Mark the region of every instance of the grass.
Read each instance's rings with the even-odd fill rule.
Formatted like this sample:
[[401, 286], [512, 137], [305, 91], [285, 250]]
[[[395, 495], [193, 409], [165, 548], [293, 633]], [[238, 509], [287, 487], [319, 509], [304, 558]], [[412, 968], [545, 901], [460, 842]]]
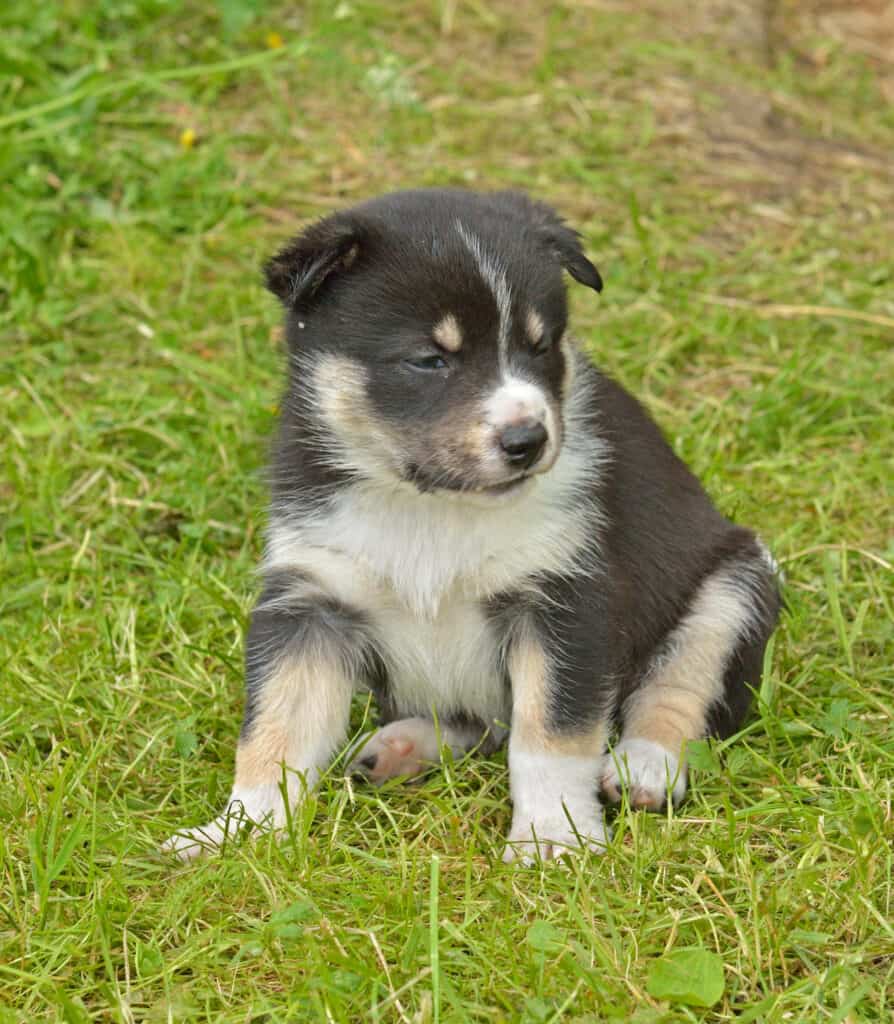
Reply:
[[[890, 66], [832, 31], [807, 5], [733, 5], [724, 17], [710, 4], [464, 0], [282, 4], [145, 0], [26, 4], [18, 0], [0, 11], [0, 402], [2, 545], [0, 549], [0, 1021], [823, 1021], [890, 1021], [894, 998], [891, 465], [893, 301]], [[581, 230], [608, 283], [603, 297], [574, 293], [577, 333], [590, 353], [642, 397], [724, 510], [761, 531], [786, 567], [788, 604], [751, 722], [733, 744], [696, 746], [693, 792], [675, 815], [617, 814], [609, 853], [559, 866], [514, 871], [498, 862], [509, 813], [505, 755], [447, 765], [421, 785], [374, 792], [348, 784], [335, 767], [281, 842], [267, 838], [186, 867], [159, 858], [156, 844], [176, 827], [207, 819], [226, 796], [240, 715], [242, 641], [263, 529], [263, 464], [281, 377], [277, 308], [259, 285], [258, 263], [307, 218], [371, 193], [416, 184], [518, 185], [557, 203]], [[648, 979], [660, 957], [701, 946], [722, 958], [724, 996], [709, 1010], [651, 996]]]

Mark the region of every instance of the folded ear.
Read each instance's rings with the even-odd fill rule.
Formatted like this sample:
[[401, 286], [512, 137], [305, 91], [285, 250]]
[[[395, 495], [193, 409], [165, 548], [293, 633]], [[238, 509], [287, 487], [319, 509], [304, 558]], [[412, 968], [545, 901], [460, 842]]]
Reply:
[[578, 232], [559, 221], [556, 226], [545, 228], [543, 232], [545, 240], [565, 270], [577, 281], [598, 292], [602, 291], [603, 283], [600, 273], [593, 263], [589, 260], [583, 250]]
[[361, 224], [347, 214], [336, 214], [315, 223], [279, 251], [263, 268], [267, 287], [288, 309], [299, 310], [308, 306], [329, 277], [347, 269], [355, 262], [361, 250], [364, 234]]
[[531, 198], [523, 192], [505, 191], [493, 194], [496, 203], [532, 224], [540, 237], [562, 266], [575, 280], [599, 292], [603, 286], [601, 275], [585, 254], [582, 247], [579, 233], [567, 225], [559, 215], [547, 204]]

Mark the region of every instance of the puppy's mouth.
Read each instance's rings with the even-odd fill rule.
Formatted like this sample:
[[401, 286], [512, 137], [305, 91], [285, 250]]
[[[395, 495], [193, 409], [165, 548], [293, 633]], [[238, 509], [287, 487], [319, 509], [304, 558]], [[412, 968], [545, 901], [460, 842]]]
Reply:
[[525, 473], [494, 484], [481, 484], [448, 474], [429, 474], [419, 465], [411, 464], [406, 468], [405, 479], [412, 484], [422, 493], [447, 492], [453, 494], [478, 495], [497, 498], [507, 496], [521, 490], [533, 477], [534, 473]]
[[524, 474], [495, 485], [491, 485], [474, 489], [474, 493], [497, 496], [502, 496], [510, 494], [522, 488], [526, 483], [532, 479], [532, 474]]

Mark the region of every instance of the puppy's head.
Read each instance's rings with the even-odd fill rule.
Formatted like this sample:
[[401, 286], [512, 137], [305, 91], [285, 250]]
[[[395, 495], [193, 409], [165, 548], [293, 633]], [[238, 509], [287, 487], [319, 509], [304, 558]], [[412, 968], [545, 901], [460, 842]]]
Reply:
[[562, 270], [593, 289], [602, 290], [600, 274], [583, 253], [577, 236], [552, 210], [517, 193], [479, 194], [446, 189], [391, 194], [321, 220], [278, 253], [265, 267], [267, 285], [285, 305], [294, 386], [304, 416], [314, 421], [320, 443], [339, 467], [359, 476], [410, 483], [421, 491], [471, 492], [493, 497], [520, 489], [528, 478], [551, 469], [563, 443], [563, 404], [570, 383], [571, 357], [564, 335], [568, 315]]

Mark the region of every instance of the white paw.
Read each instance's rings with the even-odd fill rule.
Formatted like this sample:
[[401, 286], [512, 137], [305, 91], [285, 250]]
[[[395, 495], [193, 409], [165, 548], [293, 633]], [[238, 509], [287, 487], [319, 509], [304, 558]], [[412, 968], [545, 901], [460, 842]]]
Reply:
[[627, 788], [629, 803], [632, 808], [643, 808], [657, 811], [666, 805], [669, 788], [674, 805], [681, 801], [686, 791], [686, 765], [676, 756], [657, 743], [643, 738], [630, 738], [623, 740], [606, 754], [601, 781], [602, 790], [611, 802], [620, 801], [623, 790]]
[[438, 739], [434, 724], [431, 720], [420, 718], [409, 718], [390, 723], [372, 735], [354, 755], [348, 767], [349, 773], [363, 776], [378, 785], [389, 779], [402, 776], [415, 777], [423, 773], [439, 760], [440, 754]]
[[544, 861], [554, 860], [566, 855], [588, 851], [604, 853], [611, 835], [602, 819], [601, 810], [574, 821], [574, 828], [560, 808], [561, 817], [556, 815], [534, 821], [514, 819], [502, 858], [504, 863], [516, 862], [528, 866], [539, 860]]
[[[231, 796], [226, 810], [206, 825], [177, 832], [161, 844], [162, 852], [174, 855], [187, 862], [207, 852], [213, 852], [246, 831], [253, 833], [269, 830], [277, 830], [285, 828], [287, 817], [280, 787], [274, 783], [253, 787], [236, 787]], [[300, 797], [290, 794], [293, 804]]]
[[503, 857], [504, 862], [519, 861], [527, 865], [539, 859], [545, 861], [583, 850], [604, 852], [608, 839], [600, 803], [596, 794], [597, 777], [601, 763], [601, 757], [585, 757], [514, 748], [510, 739], [510, 780], [514, 809], [512, 825]]
[[204, 826], [188, 829], [175, 833], [161, 844], [162, 853], [172, 854], [184, 861], [189, 861], [205, 853], [216, 851], [228, 841], [232, 841], [249, 824], [238, 806], [233, 806], [232, 810], [224, 813]]

